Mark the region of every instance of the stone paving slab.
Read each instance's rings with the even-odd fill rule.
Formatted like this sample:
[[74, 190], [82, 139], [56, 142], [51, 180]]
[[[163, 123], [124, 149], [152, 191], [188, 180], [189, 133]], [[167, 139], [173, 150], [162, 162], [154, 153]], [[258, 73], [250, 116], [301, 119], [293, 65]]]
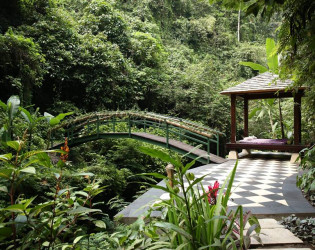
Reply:
[[[315, 209], [303, 196], [300, 189], [297, 188], [295, 183], [298, 172], [298, 165], [292, 164], [287, 160], [250, 158], [239, 160], [235, 179], [233, 185], [231, 199], [228, 204], [230, 209], [236, 209], [238, 205], [242, 205], [245, 211], [250, 211], [258, 217], [282, 216], [286, 216], [294, 213], [298, 216], [315, 216]], [[222, 164], [210, 164], [195, 168], [190, 170], [197, 178], [207, 174], [202, 184], [206, 190], [217, 180], [222, 184], [235, 165], [236, 160], [230, 160]], [[144, 194], [119, 213], [118, 216], [124, 216], [126, 221], [133, 221], [146, 210], [144, 206], [163, 196], [163, 190], [151, 189]], [[159, 185], [165, 185], [162, 181]]]
[[310, 248], [299, 248], [285, 247], [286, 246], [279, 248], [272, 248], [268, 247], [256, 248], [254, 249], [262, 249], [277, 250], [281, 250], [285, 249], [290, 250], [313, 250]]
[[[264, 247], [272, 245], [296, 244], [303, 244], [303, 241], [298, 238], [291, 232], [287, 229], [285, 229], [283, 225], [281, 225], [274, 219], [259, 219], [259, 222], [261, 227], [261, 231], [260, 235], [259, 235]], [[261, 244], [253, 238], [251, 238], [251, 246], [260, 246]], [[244, 234], [246, 234], [246, 232], [250, 225], [249, 226], [249, 222], [245, 227]], [[256, 234], [254, 231], [252, 234]]]
[[[298, 238], [291, 232], [287, 229], [281, 228], [275, 228], [273, 229], [261, 229], [260, 237], [263, 244], [264, 245], [271, 245], [290, 244], [303, 244], [303, 241]], [[262, 245], [254, 239], [251, 239], [251, 244], [252, 246], [257, 245]]]
[[[269, 229], [280, 228], [284, 228], [284, 226], [280, 224], [274, 219], [264, 218], [266, 219], [259, 219], [259, 222], [262, 229]], [[247, 229], [251, 226], [250, 225], [248, 222], [245, 227], [245, 229]]]

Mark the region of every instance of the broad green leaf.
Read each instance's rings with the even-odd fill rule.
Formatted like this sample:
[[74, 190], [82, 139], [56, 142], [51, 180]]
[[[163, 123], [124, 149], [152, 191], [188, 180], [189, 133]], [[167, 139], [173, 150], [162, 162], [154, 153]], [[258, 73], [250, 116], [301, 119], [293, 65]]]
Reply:
[[270, 98], [272, 99], [267, 99], [266, 101], [269, 106], [273, 106], [275, 102], [275, 98]]
[[54, 126], [60, 123], [61, 120], [55, 117], [54, 117], [50, 119], [49, 124], [52, 126]]
[[11, 205], [5, 208], [1, 209], [2, 210], [6, 211], [15, 212], [20, 213], [18, 212], [23, 212], [24, 208], [24, 205], [22, 204], [13, 204], [15, 205]]
[[82, 236], [79, 236], [74, 239], [73, 244], [74, 244], [78, 243], [81, 239], [85, 237], [85, 235], [80, 235]]
[[266, 47], [267, 63], [269, 68], [273, 73], [278, 74], [278, 56], [276, 52], [276, 47], [274, 39], [268, 38], [266, 40]]
[[11, 160], [13, 156], [12, 155], [11, 153], [8, 154], [0, 155], [0, 160], [7, 162]]
[[257, 107], [255, 108], [249, 113], [248, 118], [251, 119], [256, 115], [257, 111], [258, 111], [262, 108]]
[[170, 230], [170, 231], [174, 231], [185, 237], [187, 240], [191, 240], [192, 238], [192, 236], [184, 230], [176, 225], [172, 224], [173, 223], [163, 222], [156, 222], [154, 225], [154, 226]]
[[37, 205], [33, 208], [32, 208], [31, 212], [36, 216], [45, 208], [46, 208], [54, 204], [54, 203], [55, 202], [52, 201], [42, 204]]
[[52, 115], [46, 112], [45, 111], [44, 116], [51, 126], [54, 126], [60, 123], [62, 119], [63, 119], [67, 116], [73, 114], [73, 112], [63, 113], [60, 114], [55, 117]]
[[26, 168], [38, 162], [38, 159], [32, 159], [28, 161], [24, 164], [20, 166], [23, 168], [22, 169]]
[[88, 193], [83, 191], [78, 191], [74, 193], [80, 195], [81, 195], [85, 197], [88, 197]]
[[25, 109], [21, 107], [20, 108], [21, 114], [26, 121], [27, 123], [31, 124], [33, 121], [31, 114]]
[[103, 212], [99, 209], [92, 209], [85, 207], [80, 206], [76, 208], [67, 212], [69, 214], [82, 214], [94, 212]]
[[23, 201], [24, 210], [27, 210], [25, 209], [29, 207], [28, 206], [33, 202], [33, 199], [34, 201], [36, 197], [36, 196], [29, 199]]
[[6, 186], [0, 186], [0, 190], [1, 192], [5, 192], [8, 193], [8, 190]]
[[18, 111], [20, 103], [20, 100], [18, 96], [12, 96], [8, 99], [7, 103], [7, 107], [9, 107], [9, 114], [11, 119], [13, 119], [16, 114]]
[[47, 247], [48, 247], [50, 243], [47, 241], [45, 241], [42, 245], [42, 246]]
[[12, 169], [1, 169], [0, 172], [0, 177], [4, 178], [9, 180], [13, 171]]
[[59, 190], [58, 195], [59, 196], [65, 193], [66, 192], [70, 191], [71, 190], [76, 189], [76, 187], [69, 187], [71, 188], [67, 188]]
[[8, 146], [17, 151], [19, 151], [20, 147], [20, 144], [23, 142], [17, 141], [8, 141], [6, 142], [7, 146]]
[[36, 169], [33, 167], [27, 167], [19, 171], [31, 174], [36, 174]]
[[0, 107], [2, 107], [5, 112], [7, 109], [7, 105], [0, 100]]
[[46, 152], [41, 152], [43, 153], [39, 153], [35, 156], [38, 160], [38, 162], [37, 163], [42, 166], [49, 168], [52, 167], [51, 159]]
[[66, 113], [62, 113], [57, 115], [56, 118], [60, 120], [64, 119], [65, 117], [73, 114], [75, 112], [68, 112]]
[[95, 220], [97, 221], [94, 221], [95, 226], [100, 228], [104, 228], [105, 230], [106, 226], [105, 222], [100, 220]]
[[259, 64], [258, 64], [251, 62], [239, 62], [240, 65], [242, 65], [250, 67], [254, 70], [258, 70], [260, 74], [268, 71], [269, 70], [265, 67]]
[[313, 180], [312, 184], [310, 186], [310, 191], [315, 191], [315, 180]]

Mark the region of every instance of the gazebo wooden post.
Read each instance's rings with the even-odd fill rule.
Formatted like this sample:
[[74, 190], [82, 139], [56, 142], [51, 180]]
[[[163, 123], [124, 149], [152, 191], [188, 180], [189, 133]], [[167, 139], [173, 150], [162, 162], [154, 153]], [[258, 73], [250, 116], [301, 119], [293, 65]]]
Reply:
[[294, 97], [294, 144], [297, 145], [301, 142], [301, 96], [300, 94], [296, 94]]
[[[291, 161], [293, 161], [299, 151], [306, 146], [301, 145], [301, 98], [303, 95], [306, 88], [302, 86], [298, 88], [298, 92], [295, 93], [286, 89], [292, 85], [292, 80], [282, 80], [278, 79], [278, 76], [269, 72], [265, 72], [228, 89], [221, 92], [221, 94], [230, 96], [231, 100], [231, 134], [230, 143], [226, 143], [226, 147], [229, 151], [229, 159], [236, 159], [238, 156], [238, 150], [248, 151], [250, 153], [249, 149], [270, 150], [276, 150], [295, 153], [291, 157]], [[280, 141], [276, 141], [271, 143], [264, 143], [258, 140], [258, 143], [246, 141], [236, 142], [236, 97], [244, 98], [244, 137], [248, 136], [248, 104], [249, 100], [276, 98], [281, 98], [294, 97], [294, 145], [284, 144]]]
[[236, 95], [233, 95], [232, 93], [231, 98], [231, 143], [236, 143]]
[[[236, 143], [236, 95], [232, 94], [231, 97], [231, 137], [230, 139], [231, 143]], [[231, 159], [238, 159], [238, 154], [237, 150], [230, 150], [228, 158]]]
[[248, 101], [247, 97], [244, 97], [244, 137], [248, 137]]

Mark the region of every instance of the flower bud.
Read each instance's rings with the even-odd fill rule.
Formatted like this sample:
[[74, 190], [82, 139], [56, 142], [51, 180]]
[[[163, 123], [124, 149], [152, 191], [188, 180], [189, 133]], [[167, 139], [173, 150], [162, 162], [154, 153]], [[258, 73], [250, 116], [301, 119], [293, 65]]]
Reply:
[[195, 178], [194, 174], [193, 173], [189, 173], [188, 172], [187, 177], [189, 180], [194, 180]]

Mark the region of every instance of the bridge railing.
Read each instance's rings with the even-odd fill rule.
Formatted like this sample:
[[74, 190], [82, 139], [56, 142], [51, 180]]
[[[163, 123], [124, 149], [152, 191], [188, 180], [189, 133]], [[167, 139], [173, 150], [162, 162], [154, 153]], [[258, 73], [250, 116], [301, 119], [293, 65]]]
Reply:
[[[90, 115], [86, 117], [82, 117], [59, 127], [62, 128], [60, 139], [64, 136], [68, 137], [69, 142], [73, 139], [93, 134], [98, 136], [103, 133], [126, 133], [132, 138], [132, 133], [143, 132], [145, 133], [150, 132], [165, 137], [165, 142], [168, 147], [171, 139], [184, 142], [188, 141], [195, 146], [202, 144], [208, 154], [214, 150], [216, 155], [219, 155], [219, 146], [220, 136], [225, 135], [224, 134], [196, 123], [189, 121], [156, 114], [148, 113], [141, 115], [127, 112], [121, 113], [113, 112], [109, 113], [105, 113]], [[57, 137], [51, 136], [52, 144]], [[54, 132], [58, 132], [58, 127]], [[126, 125], [118, 125], [123, 123]]]

